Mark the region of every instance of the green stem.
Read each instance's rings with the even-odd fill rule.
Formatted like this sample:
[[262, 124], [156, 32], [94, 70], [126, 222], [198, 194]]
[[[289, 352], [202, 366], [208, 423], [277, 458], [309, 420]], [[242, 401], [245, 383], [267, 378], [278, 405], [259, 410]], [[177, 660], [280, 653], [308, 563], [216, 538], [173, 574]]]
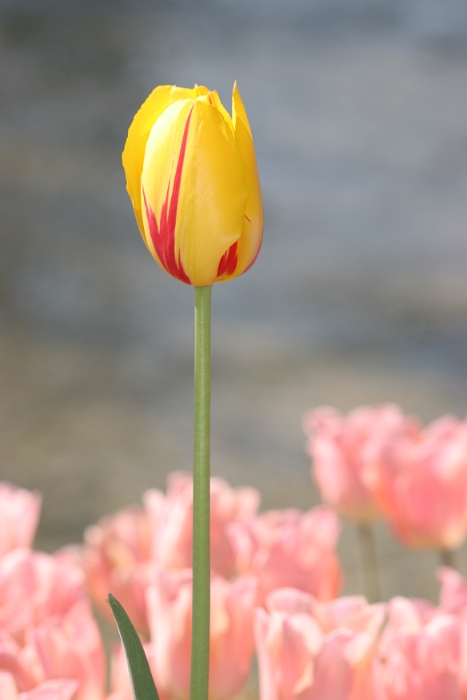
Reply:
[[195, 351], [194, 374], [194, 457], [193, 480], [193, 580], [191, 677], [190, 696], [191, 700], [208, 700], [209, 668], [210, 614], [210, 346], [211, 286], [206, 287], [195, 287]]
[[373, 527], [369, 524], [356, 524], [361, 573], [363, 580], [363, 586], [366, 597], [369, 603], [375, 603], [380, 600], [380, 594], [378, 576], [378, 570]]

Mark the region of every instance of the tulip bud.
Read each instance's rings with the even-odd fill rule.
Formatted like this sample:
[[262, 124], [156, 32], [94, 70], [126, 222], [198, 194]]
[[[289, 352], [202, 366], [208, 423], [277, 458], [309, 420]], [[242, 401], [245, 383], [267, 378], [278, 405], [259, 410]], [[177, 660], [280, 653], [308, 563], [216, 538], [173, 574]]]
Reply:
[[123, 154], [123, 163], [127, 180], [127, 187], [141, 234], [148, 249], [158, 264], [168, 273], [180, 281], [196, 286], [206, 286], [233, 278], [245, 272], [254, 262], [260, 250], [263, 227], [262, 202], [254, 149], [249, 123], [238, 89], [234, 83], [232, 99], [232, 118], [221, 103], [217, 93], [198, 86], [188, 89], [171, 86], [159, 86], [150, 95], [137, 113], [130, 127]]

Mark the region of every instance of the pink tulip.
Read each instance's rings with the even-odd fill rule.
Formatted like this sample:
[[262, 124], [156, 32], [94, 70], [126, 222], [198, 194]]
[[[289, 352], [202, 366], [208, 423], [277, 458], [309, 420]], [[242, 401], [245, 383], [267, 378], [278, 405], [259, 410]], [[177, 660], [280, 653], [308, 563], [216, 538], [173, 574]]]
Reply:
[[148, 632], [145, 595], [148, 582], [148, 568], [151, 552], [151, 533], [149, 520], [142, 508], [134, 506], [121, 511], [112, 516], [104, 517], [95, 525], [88, 528], [85, 533], [84, 565], [90, 594], [99, 609], [109, 621], [114, 621], [107, 601], [109, 591], [121, 602], [137, 629], [144, 633]]
[[329, 508], [321, 506], [304, 513], [297, 510], [270, 511], [259, 515], [246, 522], [231, 528], [238, 554], [237, 565], [242, 573], [255, 576], [259, 583], [259, 602], [263, 603], [270, 592], [277, 588], [292, 587], [311, 593], [317, 598], [324, 601], [336, 597], [342, 582], [342, 572], [335, 551], [340, 528], [334, 512]]
[[[192, 511], [193, 495], [192, 477], [189, 473], [175, 472], [168, 477], [167, 497], [157, 490], [148, 491], [145, 495], [144, 502], [152, 524], [153, 540], [153, 559], [163, 569], [180, 569], [192, 567]], [[211, 478], [211, 568], [223, 576], [227, 577], [233, 574], [236, 556], [229, 532], [230, 523], [246, 520], [255, 514], [259, 504], [260, 495], [255, 489], [249, 488], [232, 489], [223, 479]]]
[[[384, 615], [384, 606], [367, 606], [365, 600], [358, 598], [342, 599], [321, 605], [309, 595], [293, 589], [281, 589], [273, 592], [267, 599], [267, 611], [260, 608], [256, 609], [255, 632], [260, 680], [260, 700], [355, 700], [374, 700], [373, 679], [373, 657], [376, 640]], [[329, 630], [324, 629], [313, 613], [318, 605], [329, 626]], [[342, 614], [341, 623], [333, 627], [330, 622], [337, 614], [338, 608]]]
[[13, 549], [22, 547], [29, 548], [32, 544], [40, 515], [41, 501], [40, 495], [14, 486], [4, 482], [0, 482], [0, 558]]
[[303, 428], [308, 437], [307, 450], [313, 462], [313, 476], [320, 490], [323, 501], [336, 508], [343, 517], [357, 523], [368, 524], [380, 516], [380, 510], [372, 494], [365, 484], [364, 475], [367, 460], [365, 452], [369, 439], [377, 435], [385, 435], [390, 434], [404, 424], [404, 419], [398, 408], [391, 405], [376, 407], [364, 407], [353, 411], [345, 418], [332, 408], [324, 407], [307, 412], [303, 419]]
[[[105, 668], [104, 654], [98, 630], [85, 597], [84, 572], [76, 562], [76, 556], [72, 550], [65, 550], [53, 556], [25, 549], [15, 549], [4, 556], [0, 561], [0, 669], [13, 677], [20, 693], [19, 700], [25, 697], [51, 699], [73, 696], [73, 700], [103, 700]], [[58, 679], [71, 681], [59, 685]]]
[[44, 679], [63, 678], [70, 678], [79, 682], [74, 700], [103, 700], [105, 680], [105, 656], [98, 628], [87, 601], [83, 600], [76, 603], [73, 607], [63, 618], [53, 617], [48, 618], [35, 628], [27, 632], [27, 645], [40, 664]]
[[379, 647], [379, 659], [375, 676], [378, 693], [378, 700], [461, 700], [462, 695], [459, 679], [459, 672], [461, 641], [461, 628], [458, 620], [453, 616], [441, 613], [424, 601], [411, 601], [401, 598], [394, 598], [389, 605], [390, 612], [388, 624], [383, 634]]
[[25, 549], [15, 549], [0, 559], [0, 630], [6, 631], [22, 645], [27, 627], [36, 625], [52, 615], [63, 616], [79, 600], [85, 597], [84, 574], [81, 568], [72, 564], [67, 556], [61, 555], [54, 556]]
[[[149, 633], [146, 607], [146, 591], [148, 584], [148, 573], [151, 563], [168, 570], [190, 568], [192, 559], [192, 477], [188, 474], [175, 472], [168, 477], [167, 496], [157, 490], [149, 490], [144, 496], [145, 509], [134, 506], [102, 519], [95, 525], [87, 529], [85, 535], [84, 563], [89, 591], [98, 608], [108, 619], [112, 619], [106, 599], [109, 591], [121, 602], [138, 630], [144, 634]], [[231, 523], [241, 522], [255, 513], [259, 502], [259, 493], [254, 489], [248, 488], [232, 489], [224, 480], [213, 478], [211, 482], [211, 564], [213, 569], [223, 575], [233, 575], [236, 555], [230, 532]]]
[[[152, 647], [152, 666], [156, 685], [161, 696], [183, 700], [189, 698], [190, 673], [192, 570], [182, 570], [177, 572], [167, 572], [159, 571], [154, 574], [154, 580], [148, 591], [148, 602]], [[239, 691], [247, 678], [253, 653], [253, 613], [257, 590], [256, 580], [245, 576], [230, 583], [214, 573], [211, 580], [211, 618], [209, 696], [210, 700], [225, 700]]]
[[391, 439], [375, 439], [368, 449], [369, 467], [366, 474], [367, 484], [372, 490], [395, 533], [405, 545], [416, 548], [454, 549], [461, 545], [467, 534], [467, 421], [460, 422], [453, 417], [447, 416], [436, 421], [423, 430], [415, 430], [412, 424], [407, 424], [404, 430], [392, 435]]

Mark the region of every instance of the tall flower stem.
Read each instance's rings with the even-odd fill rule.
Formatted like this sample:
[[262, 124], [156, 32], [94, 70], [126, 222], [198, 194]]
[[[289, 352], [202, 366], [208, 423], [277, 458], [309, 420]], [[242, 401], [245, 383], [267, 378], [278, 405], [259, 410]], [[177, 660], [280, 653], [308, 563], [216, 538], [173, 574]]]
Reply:
[[368, 524], [357, 524], [356, 529], [361, 571], [363, 580], [365, 595], [369, 603], [374, 603], [380, 600], [380, 594], [378, 576], [378, 570], [374, 536], [374, 532], [372, 526]]
[[210, 618], [210, 356], [211, 334], [211, 286], [204, 287], [194, 287], [195, 296], [194, 381], [194, 455], [193, 478], [193, 579], [191, 675], [190, 696], [191, 700], [208, 700], [209, 666]]

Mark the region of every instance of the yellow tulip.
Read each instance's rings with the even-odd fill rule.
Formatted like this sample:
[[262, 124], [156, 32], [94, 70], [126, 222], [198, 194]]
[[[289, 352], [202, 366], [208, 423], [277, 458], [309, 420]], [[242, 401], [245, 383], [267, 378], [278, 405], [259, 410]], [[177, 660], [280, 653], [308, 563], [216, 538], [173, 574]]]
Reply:
[[261, 245], [263, 226], [262, 201], [253, 142], [247, 115], [235, 82], [232, 97], [232, 118], [225, 109], [216, 92], [200, 86], [189, 89], [172, 86], [159, 86], [150, 95], [135, 116], [129, 129], [122, 160], [126, 175], [128, 191], [143, 240], [154, 258], [165, 271], [182, 282], [196, 286], [206, 286], [233, 278], [245, 272], [255, 261]]

